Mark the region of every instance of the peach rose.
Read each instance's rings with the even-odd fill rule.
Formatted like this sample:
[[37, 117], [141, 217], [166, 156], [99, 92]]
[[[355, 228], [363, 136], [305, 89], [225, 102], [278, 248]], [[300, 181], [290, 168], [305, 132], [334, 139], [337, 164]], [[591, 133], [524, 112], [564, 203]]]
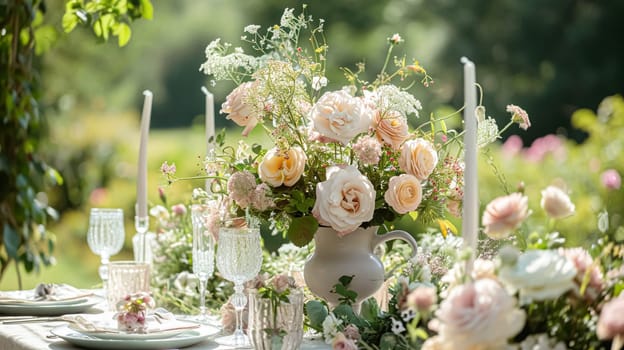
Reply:
[[542, 191], [541, 206], [550, 217], [557, 219], [566, 217], [574, 214], [575, 208], [568, 195], [561, 189], [555, 186], [549, 186]]
[[327, 180], [317, 184], [316, 191], [316, 201], [312, 213], [321, 225], [330, 226], [341, 236], [345, 235], [355, 230], [364, 222], [370, 221], [373, 217], [376, 193], [370, 180], [360, 173], [358, 169], [352, 166], [347, 166], [343, 168], [336, 166], [332, 166], [327, 169]]
[[252, 105], [248, 102], [248, 92], [253, 86], [255, 82], [246, 82], [235, 88], [227, 97], [221, 108], [221, 113], [228, 113], [227, 119], [234, 121], [237, 125], [245, 127], [242, 133], [242, 136], [247, 136], [258, 123], [258, 116]]
[[413, 175], [417, 178], [422, 181], [426, 180], [436, 167], [438, 160], [438, 155], [433, 145], [428, 141], [424, 139], [415, 139], [404, 142], [401, 148], [401, 154], [399, 160], [399, 167], [405, 172]]
[[361, 99], [351, 96], [345, 89], [333, 92], [326, 92], [317, 102], [312, 108], [310, 112], [310, 118], [313, 123], [313, 131], [317, 132], [322, 136], [346, 144], [359, 134], [367, 131], [371, 125], [372, 121], [372, 111], [365, 106]]
[[274, 187], [278, 187], [282, 185], [290, 187], [294, 185], [301, 177], [305, 168], [306, 156], [303, 150], [299, 147], [295, 146], [286, 151], [275, 148], [269, 150], [260, 163], [258, 167], [259, 176], [262, 181]]
[[384, 197], [385, 201], [399, 214], [404, 214], [408, 212], [416, 210], [421, 202], [422, 198], [422, 188], [419, 179], [412, 175], [408, 174], [401, 174], [401, 175], [390, 178], [387, 191], [385, 192]]
[[474, 282], [459, 286], [451, 290], [449, 296], [440, 305], [440, 309], [436, 312], [437, 322], [433, 323], [437, 328], [439, 340], [445, 345], [439, 348], [446, 349], [499, 349], [504, 347], [508, 339], [516, 335], [524, 326], [526, 316], [524, 312], [516, 306], [516, 300], [496, 281], [489, 279], [481, 279]]
[[486, 206], [482, 219], [482, 223], [485, 227], [484, 231], [491, 239], [500, 239], [508, 237], [510, 233], [518, 227], [527, 218], [530, 213], [528, 207], [528, 198], [520, 193], [513, 193], [509, 195], [496, 198]]
[[597, 334], [599, 339], [612, 339], [619, 336], [620, 338], [624, 337], [624, 317], [621, 316], [624, 314], [624, 297], [621, 296], [604, 304], [600, 314], [597, 326]]
[[409, 135], [407, 121], [405, 117], [399, 113], [394, 111], [390, 111], [385, 113], [378, 111], [375, 114], [374, 122], [376, 130], [376, 135], [379, 141], [390, 145], [393, 150], [398, 150]]

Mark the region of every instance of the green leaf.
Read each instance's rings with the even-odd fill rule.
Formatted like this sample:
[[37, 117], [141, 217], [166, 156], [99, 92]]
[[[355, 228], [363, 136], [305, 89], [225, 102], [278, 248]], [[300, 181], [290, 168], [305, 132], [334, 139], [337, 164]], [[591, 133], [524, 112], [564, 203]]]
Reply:
[[62, 20], [62, 26], [65, 33], [70, 33], [77, 25], [79, 21], [79, 19], [77, 15], [72, 11], [71, 12], [67, 12], [63, 15]]
[[354, 275], [349, 276], [345, 275], [344, 275], [339, 278], [339, 282], [344, 286], [347, 287], [352, 281], [354, 277]]
[[260, 153], [262, 150], [262, 145], [255, 143], [254, 143], [251, 148], [252, 152], [255, 154], [260, 155]]
[[314, 217], [310, 216], [302, 216], [304, 217], [293, 218], [288, 229], [287, 236], [290, 241], [298, 247], [302, 247], [308, 244], [313, 238], [318, 228], [318, 221]]
[[141, 3], [142, 17], [149, 20], [153, 19], [153, 6], [150, 0], [141, 0]]
[[367, 320], [372, 321], [376, 319], [380, 313], [381, 311], [377, 302], [375, 298], [368, 298], [362, 302], [360, 316]]
[[131, 37], [131, 28], [125, 23], [119, 23], [119, 24], [116, 29], [116, 33], [115, 33], [118, 37], [118, 43], [119, 47], [122, 47], [126, 45], [129, 41]]
[[309, 319], [312, 326], [318, 328], [322, 328], [322, 324], [328, 314], [327, 308], [324, 304], [319, 301], [315, 300], [311, 300], [305, 304], [305, 308]]
[[12, 226], [5, 222], [3, 229], [3, 242], [6, 250], [9, 257], [17, 260], [18, 256], [17, 253], [19, 248], [20, 242], [20, 238], [18, 232], [15, 231]]

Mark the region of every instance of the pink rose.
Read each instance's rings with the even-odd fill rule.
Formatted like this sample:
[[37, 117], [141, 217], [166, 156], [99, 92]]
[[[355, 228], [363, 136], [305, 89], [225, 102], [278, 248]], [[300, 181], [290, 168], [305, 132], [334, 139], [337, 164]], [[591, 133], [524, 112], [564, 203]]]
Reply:
[[516, 300], [496, 281], [489, 279], [480, 279], [480, 280], [453, 288], [446, 299], [440, 305], [440, 309], [435, 313], [437, 318], [433, 325], [437, 329], [439, 340], [446, 346], [439, 348], [448, 349], [470, 349], [475, 348], [499, 349], [504, 347], [508, 340], [523, 329], [526, 317], [525, 312], [516, 307]]
[[351, 96], [345, 89], [333, 92], [326, 92], [317, 102], [312, 108], [310, 112], [310, 117], [313, 123], [313, 130], [323, 136], [340, 142], [346, 144], [359, 134], [368, 131], [372, 121], [372, 113], [364, 104], [361, 99]]
[[553, 186], [549, 186], [542, 191], [541, 206], [550, 217], [557, 219], [566, 217], [574, 214], [575, 208], [568, 195], [564, 191], [557, 187]]
[[343, 333], [339, 332], [338, 332], [334, 338], [332, 342], [332, 349], [335, 350], [357, 350], [358, 348], [354, 340], [350, 339], [347, 338]]
[[527, 218], [530, 213], [528, 207], [528, 198], [520, 193], [512, 193], [510, 195], [499, 197], [490, 202], [486, 207], [482, 219], [482, 223], [485, 227], [484, 231], [491, 239], [500, 239], [505, 238], [523, 222]]
[[332, 166], [327, 169], [327, 180], [317, 184], [316, 191], [316, 201], [312, 213], [321, 225], [330, 226], [337, 231], [340, 236], [345, 235], [355, 230], [364, 222], [370, 221], [373, 217], [375, 206], [375, 201], [376, 193], [370, 180], [360, 173], [358, 169], [352, 166], [347, 166], [341, 169], [337, 166]]
[[274, 148], [268, 151], [258, 166], [258, 173], [261, 180], [273, 187], [278, 187], [282, 185], [290, 187], [294, 185], [302, 176], [306, 162], [306, 155], [300, 147], [296, 146], [284, 151], [278, 148]]
[[411, 211], [416, 211], [422, 200], [422, 188], [419, 179], [412, 175], [408, 174], [401, 174], [401, 175], [390, 178], [387, 191], [385, 192], [384, 197], [385, 201], [399, 214], [404, 214]]
[[408, 129], [407, 120], [404, 116], [397, 112], [391, 111], [384, 113], [377, 111], [375, 114], [374, 124], [378, 140], [390, 145], [393, 150], [398, 150], [409, 135]]
[[621, 186], [621, 177], [617, 170], [613, 169], [608, 169], [601, 174], [601, 181], [604, 187], [610, 190], [618, 190]]
[[585, 291], [585, 296], [592, 300], [594, 300], [602, 290], [604, 286], [604, 278], [597, 262], [595, 263], [588, 251], [583, 248], [578, 247], [576, 248], [559, 248], [558, 253], [565, 257], [574, 264], [577, 272], [575, 279], [576, 284], [580, 286], [588, 275], [589, 280]]
[[254, 85], [254, 82], [246, 82], [237, 87], [227, 96], [226, 101], [222, 104], [221, 113], [228, 113], [227, 119], [234, 121], [237, 125], [245, 127], [242, 133], [242, 136], [247, 136], [258, 123], [258, 116], [256, 111], [250, 101], [248, 96]]
[[426, 180], [436, 167], [438, 160], [438, 155], [433, 145], [428, 141], [424, 139], [415, 139], [404, 142], [401, 148], [401, 154], [399, 160], [399, 167], [405, 172], [413, 175], [417, 178], [422, 181]]
[[432, 287], [423, 286], [419, 286], [409, 293], [407, 297], [407, 305], [414, 308], [420, 312], [426, 312], [430, 311], [432, 307], [437, 301], [437, 296], [436, 289]]
[[273, 287], [277, 293], [281, 293], [285, 292], [288, 288], [294, 288], [295, 286], [294, 278], [287, 275], [281, 274], [276, 276], [272, 279], [271, 283]]
[[624, 297], [622, 296], [610, 301], [603, 306], [597, 325], [597, 334], [599, 339], [612, 339], [619, 335], [620, 338], [624, 337], [624, 314]]

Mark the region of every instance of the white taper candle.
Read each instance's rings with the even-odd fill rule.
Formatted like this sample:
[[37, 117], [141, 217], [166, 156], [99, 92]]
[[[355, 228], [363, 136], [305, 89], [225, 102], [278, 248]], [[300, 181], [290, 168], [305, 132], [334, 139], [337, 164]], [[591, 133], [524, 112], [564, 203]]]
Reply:
[[472, 251], [472, 256], [468, 262], [466, 270], [467, 274], [471, 272], [477, 245], [479, 222], [478, 216], [479, 210], [478, 190], [477, 135], [477, 120], [475, 114], [477, 100], [476, 95], [476, 76], [474, 63], [464, 56], [461, 60], [464, 66], [464, 126], [465, 128], [464, 141], [465, 166], [464, 171], [464, 188], [462, 226], [462, 234], [464, 241], [464, 246]]
[[152, 100], [153, 95], [151, 91], [146, 90], [142, 93], [145, 95], [140, 127], [140, 142], [138, 168], [137, 191], [137, 217], [147, 217], [147, 148], [150, 123], [151, 116]]

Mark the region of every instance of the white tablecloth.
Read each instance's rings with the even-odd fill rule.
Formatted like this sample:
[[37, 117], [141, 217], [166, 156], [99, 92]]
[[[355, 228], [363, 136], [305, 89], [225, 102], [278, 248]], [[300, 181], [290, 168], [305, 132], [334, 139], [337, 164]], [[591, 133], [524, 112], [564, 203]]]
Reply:
[[[51, 335], [50, 330], [56, 327], [63, 326], [63, 322], [42, 322], [38, 323], [0, 325], [0, 350], [43, 350], [47, 349], [58, 350], [74, 350], [78, 348], [58, 338], [47, 338]], [[231, 349], [228, 347], [220, 346], [211, 340], [208, 340], [193, 346], [184, 348], [190, 350], [220, 350]], [[309, 341], [305, 340], [300, 350], [326, 350], [332, 348], [320, 341]]]

